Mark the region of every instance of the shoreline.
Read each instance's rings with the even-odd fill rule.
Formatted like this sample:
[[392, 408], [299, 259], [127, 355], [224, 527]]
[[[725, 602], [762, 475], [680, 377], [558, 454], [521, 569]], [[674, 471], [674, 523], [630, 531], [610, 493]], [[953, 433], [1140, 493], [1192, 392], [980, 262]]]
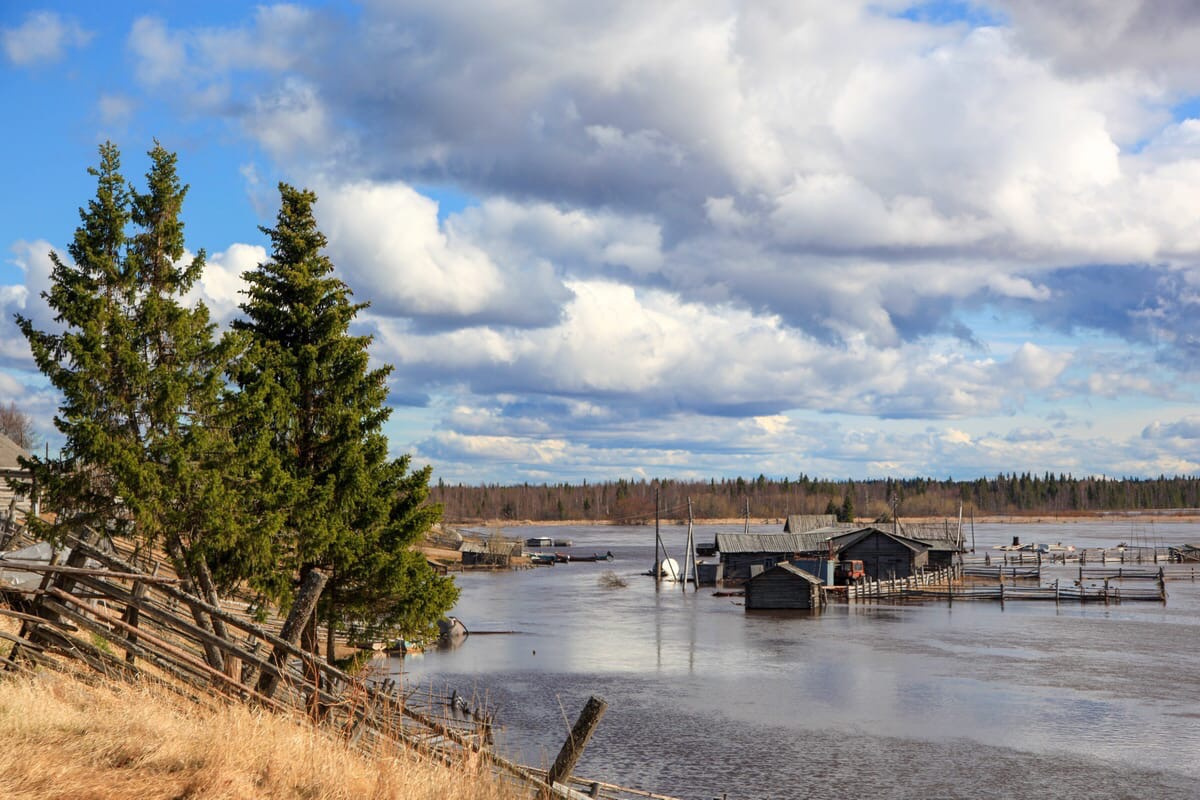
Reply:
[[[1195, 523], [1200, 522], [1200, 509], [1163, 509], [1136, 511], [1067, 512], [1063, 513], [1043, 512], [1024, 514], [988, 514], [974, 517], [973, 522], [980, 524], [1011, 524], [1016, 525], [1093, 523], [1098, 522]], [[608, 527], [641, 527], [653, 525], [653, 520], [640, 523], [615, 522], [606, 520], [492, 520], [443, 520], [441, 525], [452, 528], [500, 529], [522, 527], [580, 527], [585, 526]], [[927, 516], [900, 516], [901, 523], [924, 524], [946, 522], [957, 524], [957, 517]], [[745, 525], [745, 517], [731, 518], [707, 518], [694, 520], [694, 525]], [[751, 525], [783, 525], [786, 519], [782, 517], [751, 517]], [[676, 519], [661, 520], [659, 524], [676, 527], [680, 524]], [[873, 520], [859, 517], [854, 523], [864, 525], [873, 524]], [[967, 524], [972, 520], [964, 515], [963, 523]]]

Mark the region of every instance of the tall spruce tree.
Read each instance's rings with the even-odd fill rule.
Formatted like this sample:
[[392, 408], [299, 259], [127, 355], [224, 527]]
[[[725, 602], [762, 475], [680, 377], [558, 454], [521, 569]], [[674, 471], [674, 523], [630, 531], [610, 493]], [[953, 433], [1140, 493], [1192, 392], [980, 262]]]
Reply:
[[320, 568], [331, 574], [319, 607], [330, 631], [351, 621], [409, 635], [428, 628], [453, 605], [458, 593], [451, 580], [436, 576], [410, 546], [440, 517], [440, 507], [427, 505], [429, 468], [410, 473], [408, 456], [390, 461], [382, 427], [389, 415], [386, 380], [391, 367], [369, 368], [369, 337], [350, 335], [350, 325], [365, 305], [352, 303], [350, 288], [333, 274], [333, 265], [323, 251], [326, 241], [314, 218], [315, 193], [280, 184], [281, 204], [275, 228], [261, 228], [271, 241], [271, 260], [242, 275], [248, 284], [245, 318], [233, 326], [249, 335], [249, 347], [232, 374], [241, 391], [246, 426], [270, 431], [271, 468], [287, 478], [277, 498], [285, 526], [275, 545], [278, 560], [300, 581], [308, 569]]
[[[270, 560], [259, 542], [272, 531], [248, 523], [243, 498], [253, 476], [246, 474], [223, 416], [223, 377], [235, 340], [214, 341], [214, 327], [203, 304], [186, 305], [183, 299], [203, 271], [204, 251], [186, 260], [180, 212], [188, 189], [178, 181], [175, 156], [157, 143], [151, 151], [146, 193], [133, 190], [121, 175], [119, 149], [109, 142], [100, 147], [100, 166], [88, 171], [97, 178], [97, 196], [80, 211], [81, 223], [69, 248], [70, 262], [52, 252], [51, 288], [45, 295], [58, 329], [38, 331], [30, 319], [17, 317], [37, 364], [63, 398], [55, 423], [66, 441], [57, 458], [33, 458], [29, 463], [47, 507], [59, 513], [51, 535], [92, 527], [143, 545], [166, 547], [181, 574], [212, 600], [217, 589], [209, 564], [230, 563], [217, 577], [236, 581]], [[230, 559], [233, 550], [248, 552], [251, 557]]]

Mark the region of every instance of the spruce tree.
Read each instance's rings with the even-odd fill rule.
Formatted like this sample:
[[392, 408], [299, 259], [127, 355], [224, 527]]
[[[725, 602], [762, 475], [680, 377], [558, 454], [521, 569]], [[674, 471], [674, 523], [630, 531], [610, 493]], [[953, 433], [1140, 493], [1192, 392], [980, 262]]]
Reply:
[[[47, 508], [59, 513], [50, 535], [79, 531], [85, 526], [130, 539], [140, 546], [165, 546], [180, 573], [213, 600], [216, 589], [209, 563], [237, 564], [218, 575], [231, 583], [269, 560], [252, 557], [267, 550], [253, 541], [271, 535], [258, 524], [248, 525], [244, 494], [254, 476], [246, 474], [224, 419], [223, 376], [235, 340], [214, 341], [214, 327], [203, 304], [186, 305], [183, 299], [203, 271], [204, 251], [186, 260], [181, 209], [188, 189], [178, 181], [175, 156], [157, 143], [151, 151], [146, 193], [133, 190], [121, 175], [119, 150], [109, 142], [100, 147], [100, 166], [88, 171], [97, 178], [97, 196], [82, 210], [67, 262], [52, 252], [51, 289], [44, 295], [59, 328], [39, 332], [29, 319], [17, 317], [37, 364], [63, 398], [55, 423], [65, 439], [58, 458], [29, 461]], [[229, 559], [232, 549], [249, 553], [247, 558]]]
[[349, 623], [387, 626], [404, 635], [428, 629], [453, 603], [458, 593], [449, 579], [437, 577], [410, 547], [440, 516], [440, 507], [427, 505], [429, 468], [410, 473], [408, 456], [390, 461], [382, 427], [388, 416], [386, 379], [391, 367], [369, 368], [369, 337], [351, 335], [349, 328], [364, 304], [353, 304], [349, 287], [335, 276], [313, 213], [314, 193], [280, 184], [281, 204], [275, 228], [261, 228], [271, 241], [271, 260], [244, 274], [247, 298], [241, 307], [246, 317], [233, 325], [248, 336], [248, 349], [233, 372], [243, 402], [243, 427], [270, 431], [269, 462], [280, 477], [277, 509], [285, 524], [275, 546], [277, 559], [299, 582], [308, 569], [321, 568], [331, 574], [319, 608], [330, 629]]

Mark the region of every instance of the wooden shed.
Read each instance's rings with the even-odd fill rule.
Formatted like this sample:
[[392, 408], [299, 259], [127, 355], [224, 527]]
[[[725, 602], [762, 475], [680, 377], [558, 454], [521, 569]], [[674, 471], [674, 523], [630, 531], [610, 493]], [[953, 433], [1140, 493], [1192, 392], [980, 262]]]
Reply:
[[820, 609], [824, 604], [824, 594], [821, 580], [787, 561], [764, 571], [747, 581], [745, 592], [745, 606], [747, 610], [780, 609]]
[[881, 580], [907, 577], [929, 566], [929, 546], [904, 536], [872, 526], [834, 537], [833, 541], [837, 549], [837, 556], [840, 561], [861, 560], [866, 574], [870, 579]]

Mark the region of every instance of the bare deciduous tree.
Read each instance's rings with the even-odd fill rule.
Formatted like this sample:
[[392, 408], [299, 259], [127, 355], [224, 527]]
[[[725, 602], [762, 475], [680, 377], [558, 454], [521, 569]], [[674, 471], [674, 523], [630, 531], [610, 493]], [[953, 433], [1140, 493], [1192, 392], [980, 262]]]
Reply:
[[34, 431], [32, 418], [20, 410], [14, 402], [10, 401], [8, 405], [0, 405], [0, 432], [27, 451], [32, 449], [34, 445]]

